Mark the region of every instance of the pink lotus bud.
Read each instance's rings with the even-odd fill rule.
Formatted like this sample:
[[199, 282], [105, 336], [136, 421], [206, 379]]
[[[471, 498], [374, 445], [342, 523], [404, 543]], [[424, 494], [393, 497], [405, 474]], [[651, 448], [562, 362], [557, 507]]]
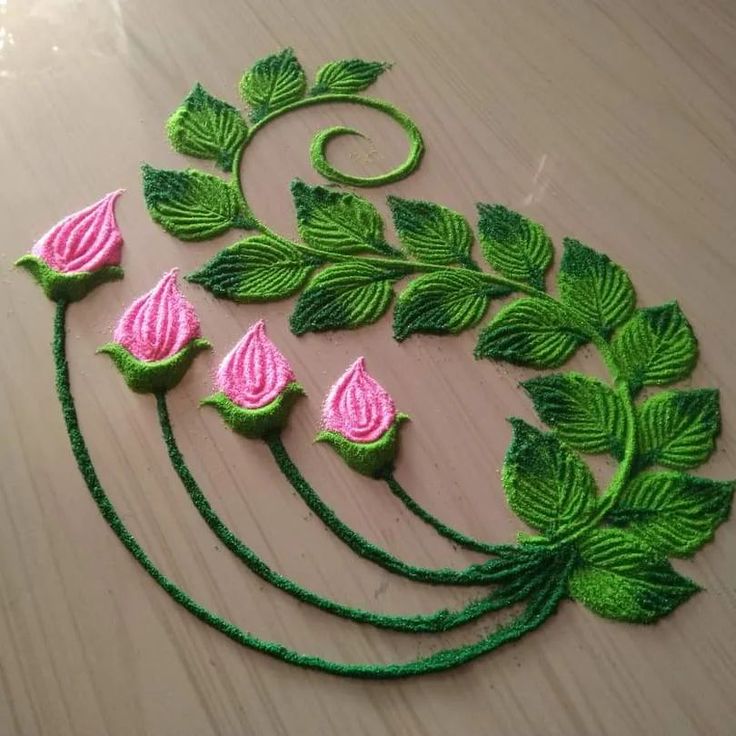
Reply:
[[176, 354], [201, 335], [200, 324], [193, 306], [178, 289], [177, 282], [178, 269], [174, 268], [165, 275], [151, 291], [135, 300], [122, 315], [114, 332], [113, 339], [136, 358], [142, 361], [150, 362], [163, 360]]
[[295, 378], [293, 371], [286, 359], [266, 334], [264, 320], [259, 320], [247, 331], [245, 335], [222, 361], [216, 376], [216, 388], [221, 391], [234, 403], [246, 409], [258, 409], [273, 402]]
[[124, 190], [118, 190], [108, 194], [97, 202], [77, 212], [67, 216], [49, 230], [32, 248], [32, 254], [56, 271], [65, 274], [96, 271], [104, 267], [119, 265], [123, 240], [114, 215], [114, 204]]
[[332, 387], [325, 401], [323, 409], [323, 426], [325, 430], [337, 432], [350, 441], [358, 443], [374, 442], [383, 436], [394, 424], [397, 418], [394, 402], [390, 395], [365, 371], [365, 358], [359, 357]]

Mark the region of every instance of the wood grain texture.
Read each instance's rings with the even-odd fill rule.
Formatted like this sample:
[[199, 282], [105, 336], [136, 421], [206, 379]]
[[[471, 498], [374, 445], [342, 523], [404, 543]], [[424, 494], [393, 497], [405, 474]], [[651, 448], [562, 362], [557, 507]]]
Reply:
[[[385, 194], [432, 199], [474, 218], [475, 201], [499, 201], [545, 223], [557, 243], [568, 234], [606, 252], [629, 270], [645, 306], [677, 298], [701, 340], [701, 360], [689, 384], [721, 387], [724, 428], [718, 451], [702, 472], [718, 479], [736, 476], [736, 295], [736, 7], [731, 0], [475, 0], [471, 1], [165, 0], [11, 0], [0, 4], [0, 139], [2, 223], [0, 521], [0, 733], [21, 736], [316, 734], [711, 735], [732, 735], [736, 716], [736, 523], [730, 521], [693, 561], [676, 565], [708, 589], [653, 628], [605, 622], [570, 601], [539, 632], [455, 672], [399, 683], [360, 683], [301, 671], [240, 648], [177, 607], [139, 568], [110, 533], [87, 494], [71, 457], [54, 394], [49, 344], [53, 309], [29, 278], [9, 267], [53, 221], [117, 187], [129, 188], [117, 209], [125, 238], [125, 280], [100, 289], [70, 311], [70, 363], [81, 420], [102, 479], [124, 518], [164, 571], [204, 602], [255, 633], [322, 655], [352, 661], [403, 660], [481, 635], [494, 619], [436, 639], [375, 631], [323, 615], [264, 585], [223, 549], [191, 507], [167, 462], [150, 397], [131, 394], [106, 358], [94, 355], [123, 307], [173, 264], [192, 271], [230, 240], [182, 245], [149, 221], [140, 192], [138, 165], [183, 166], [164, 141], [163, 122], [197, 79], [212, 93], [235, 102], [237, 80], [252, 60], [290, 44], [312, 72], [326, 60], [355, 56], [396, 62], [373, 89], [416, 119], [429, 147], [421, 170], [402, 183], [366, 194], [386, 214]], [[216, 360], [261, 315], [310, 395], [296, 410], [285, 441], [308, 477], [348, 523], [397, 554], [417, 564], [461, 566], [478, 557], [453, 549], [405, 512], [383, 488], [348, 471], [330, 448], [311, 445], [322, 394], [359, 353], [413, 421], [406, 430], [397, 476], [427, 508], [467, 533], [496, 541], [511, 540], [518, 526], [505, 504], [497, 472], [510, 436], [509, 414], [535, 419], [516, 382], [529, 372], [473, 360], [474, 330], [457, 338], [413, 338], [400, 345], [391, 340], [389, 318], [362, 331], [295, 338], [286, 325], [292, 302], [235, 307], [188, 287], [216, 352], [200, 359], [170, 400], [175, 429], [193, 470], [224, 519], [278, 570], [339, 601], [398, 614], [457, 605], [475, 592], [417, 586], [355, 558], [312, 517], [273, 469], [265, 447], [230, 434], [214, 413], [198, 410]], [[244, 175], [254, 210], [280, 233], [296, 233], [287, 184], [294, 175], [316, 183], [308, 162], [308, 142], [316, 128], [342, 122], [362, 127], [370, 141], [342, 140], [331, 145], [332, 161], [356, 172], [379, 173], [403, 157], [402, 134], [379, 114], [336, 106], [285, 115], [260, 135], [246, 156]], [[585, 353], [571, 364], [598, 373], [597, 358]]]

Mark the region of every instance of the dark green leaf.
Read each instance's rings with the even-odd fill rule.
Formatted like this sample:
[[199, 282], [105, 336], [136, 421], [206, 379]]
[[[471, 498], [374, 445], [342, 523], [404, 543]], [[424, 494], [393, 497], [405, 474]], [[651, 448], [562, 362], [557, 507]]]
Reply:
[[693, 468], [705, 462], [715, 448], [715, 439], [720, 430], [719, 392], [715, 389], [696, 389], [666, 391], [655, 395], [645, 401], [639, 410], [638, 467], [654, 464], [658, 464], [680, 470]]
[[258, 122], [271, 112], [297, 101], [303, 97], [306, 87], [306, 75], [290, 47], [281, 52], [258, 60], [243, 76], [240, 83], [241, 96], [252, 106], [251, 118], [254, 122]]
[[724, 482], [695, 477], [676, 472], [649, 472], [637, 475], [624, 489], [618, 499], [614, 508], [607, 517], [607, 521], [615, 526], [624, 527], [657, 551], [667, 556], [690, 556], [713, 538], [716, 528], [729, 517], [734, 491], [734, 482]]
[[620, 377], [626, 380], [635, 392], [645, 385], [667, 384], [686, 377], [690, 374], [697, 360], [697, 342], [690, 325], [676, 302], [670, 302], [660, 306], [636, 310], [633, 316], [615, 335], [611, 345], [612, 351], [620, 370]]
[[458, 263], [473, 268], [477, 268], [470, 258], [470, 249], [473, 238], [471, 229], [464, 217], [457, 212], [433, 203], [423, 201], [402, 199], [390, 196], [388, 202], [392, 212], [395, 227], [401, 241], [412, 255], [422, 261], [443, 265]]
[[202, 240], [211, 238], [231, 228], [252, 228], [254, 224], [242, 206], [239, 194], [231, 184], [217, 177], [192, 169], [180, 171], [157, 169], [144, 164], [142, 171], [144, 199], [152, 218], [169, 232], [182, 240]]
[[620, 399], [612, 389], [596, 379], [572, 372], [539, 377], [522, 382], [522, 386], [529, 393], [539, 417], [553, 429], [564, 442], [575, 449], [591, 453], [609, 452], [619, 459], [623, 455], [624, 442], [623, 429], [626, 420]]
[[294, 180], [291, 186], [292, 194], [296, 209], [299, 232], [304, 241], [315, 248], [336, 253], [351, 254], [371, 251], [386, 254], [395, 255], [394, 251], [385, 243], [381, 217], [374, 206], [366, 200], [349, 192], [337, 191], [319, 186], [312, 187], [299, 180]]
[[572, 307], [585, 316], [586, 320], [606, 336], [614, 327], [626, 321], [632, 313], [635, 302], [635, 294], [628, 274], [606, 256], [573, 239], [565, 238], [564, 243], [564, 252], [557, 281], [562, 302]]
[[330, 62], [319, 69], [316, 75], [314, 88], [310, 92], [314, 95], [335, 93], [342, 94], [350, 94], [359, 92], [365, 89], [375, 82], [379, 75], [391, 67], [389, 63], [366, 61], [355, 59], [348, 59]]
[[551, 241], [542, 226], [501, 205], [494, 205], [478, 203], [480, 241], [485, 258], [494, 269], [507, 278], [527, 283], [541, 290], [545, 289], [544, 276], [552, 261], [553, 249]]
[[570, 323], [564, 311], [556, 302], [535, 298], [524, 298], [513, 302], [498, 313], [489, 326], [481, 332], [475, 352], [476, 357], [508, 360], [513, 363], [543, 368], [554, 368], [564, 363], [587, 338], [576, 326]]
[[247, 125], [237, 110], [232, 106], [208, 94], [200, 84], [196, 84], [179, 108], [172, 114], [167, 123], [167, 131], [172, 147], [179, 152], [201, 158], [214, 160], [223, 169], [229, 171], [236, 155], [247, 137]]
[[679, 575], [666, 560], [657, 555], [634, 535], [618, 529], [604, 528], [593, 530], [580, 540], [579, 547], [582, 563], [572, 574], [569, 583], [570, 595], [599, 615], [608, 618], [640, 623], [652, 622], [669, 613], [699, 590], [698, 586], [690, 580]]
[[394, 334], [397, 340], [402, 340], [410, 335], [418, 332], [443, 334], [450, 333], [455, 334], [478, 323], [485, 313], [491, 298], [499, 294], [499, 287], [489, 284], [481, 273], [462, 269], [449, 269], [445, 271], [426, 274], [412, 281], [399, 296], [394, 313]]
[[320, 331], [344, 328], [354, 328], [369, 324], [380, 318], [389, 307], [393, 294], [392, 284], [404, 274], [364, 260], [330, 266], [316, 275], [299, 298], [290, 322], [291, 330], [298, 335], [310, 331]]
[[319, 262], [303, 253], [294, 245], [260, 234], [237, 243], [221, 251], [200, 269], [187, 277], [188, 281], [202, 285], [217, 297], [242, 302], [259, 302], [277, 300], [291, 295], [303, 286]]
[[509, 505], [519, 518], [546, 535], [551, 536], [572, 524], [583, 521], [594, 510], [596, 501], [596, 487], [592, 474], [579, 457], [561, 443], [554, 434], [542, 432], [520, 419], [512, 418], [513, 438], [506, 455], [502, 474], [502, 478]]

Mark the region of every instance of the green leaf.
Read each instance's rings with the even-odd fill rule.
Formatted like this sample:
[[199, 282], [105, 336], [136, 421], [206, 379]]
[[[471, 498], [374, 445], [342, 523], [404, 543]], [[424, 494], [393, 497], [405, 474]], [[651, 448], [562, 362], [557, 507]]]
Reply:
[[393, 294], [392, 284], [404, 273], [365, 261], [357, 261], [330, 266], [316, 275], [299, 298], [290, 320], [291, 330], [298, 335], [311, 331], [320, 331], [344, 328], [354, 328], [369, 324], [380, 318], [389, 307]]
[[632, 313], [635, 302], [635, 294], [629, 275], [606, 256], [573, 239], [565, 238], [564, 243], [564, 252], [557, 280], [562, 302], [574, 308], [579, 312], [604, 335], [608, 335], [614, 327], [626, 321]]
[[443, 265], [459, 263], [471, 268], [478, 269], [470, 257], [470, 250], [473, 238], [471, 229], [464, 217], [455, 211], [430, 202], [404, 199], [388, 196], [388, 202], [392, 212], [394, 224], [400, 239], [412, 256], [423, 261]]
[[310, 91], [312, 95], [329, 94], [335, 93], [340, 94], [350, 94], [359, 92], [365, 89], [375, 82], [379, 75], [391, 67], [390, 63], [366, 61], [355, 59], [348, 59], [330, 62], [319, 69], [316, 75], [314, 88]]
[[614, 336], [611, 347], [615, 359], [620, 368], [619, 376], [629, 383], [633, 391], [637, 391], [644, 385], [667, 384], [687, 377], [693, 369], [697, 360], [697, 342], [690, 325], [676, 302], [669, 302], [664, 305], [636, 310], [633, 316]]
[[198, 82], [178, 109], [172, 114], [167, 123], [167, 133], [172, 146], [178, 152], [200, 158], [213, 160], [224, 170], [229, 171], [232, 167], [233, 161], [247, 137], [247, 126], [237, 109], [225, 102], [210, 95]]
[[719, 393], [717, 389], [696, 389], [667, 391], [656, 394], [644, 402], [639, 411], [639, 427], [637, 464], [639, 468], [652, 464], [658, 464], [680, 470], [693, 468], [705, 462], [715, 449], [715, 439], [720, 431]]
[[484, 257], [494, 269], [507, 278], [526, 283], [541, 290], [545, 290], [544, 276], [552, 261], [553, 255], [553, 244], [542, 226], [499, 204], [494, 205], [478, 203], [480, 241]]
[[505, 458], [502, 479], [509, 505], [519, 518], [545, 535], [552, 536], [564, 528], [584, 520], [594, 511], [596, 502], [596, 486], [591, 472], [578, 456], [562, 444], [554, 434], [542, 432], [518, 418], [511, 418], [513, 437]]
[[144, 164], [142, 171], [144, 198], [151, 217], [167, 231], [182, 240], [192, 241], [209, 239], [231, 228], [251, 229], [254, 224], [242, 206], [239, 194], [231, 184], [217, 177], [192, 169], [182, 171], [157, 169]]
[[660, 553], [666, 556], [690, 556], [713, 538], [716, 528], [729, 517], [735, 485], [733, 481], [725, 482], [691, 476], [676, 472], [648, 472], [637, 475], [624, 489], [606, 520], [614, 526], [623, 527]]
[[239, 242], [219, 252], [199, 270], [186, 277], [188, 281], [202, 285], [217, 297], [240, 302], [262, 302], [282, 299], [298, 291], [306, 282], [314, 270], [322, 262], [302, 253], [295, 245], [264, 235], [258, 235]]
[[661, 558], [635, 536], [619, 529], [595, 529], [579, 541], [581, 564], [570, 576], [569, 591], [571, 596], [599, 615], [608, 618], [638, 623], [652, 622], [669, 613], [699, 590], [698, 586], [690, 580], [679, 575], [666, 560]]
[[299, 233], [304, 241], [309, 245], [326, 251], [347, 254], [353, 254], [365, 252], [375, 252], [392, 255], [397, 254], [384, 240], [382, 219], [376, 209], [370, 202], [352, 193], [337, 191], [319, 186], [312, 187], [299, 180], [294, 180], [290, 186], [296, 210]]
[[251, 121], [257, 122], [273, 111], [284, 107], [302, 98], [306, 88], [306, 75], [290, 47], [280, 52], [260, 59], [245, 73], [240, 82], [241, 97], [252, 106]]
[[613, 390], [600, 381], [574, 372], [532, 378], [521, 384], [530, 396], [540, 418], [555, 430], [556, 434], [570, 447], [588, 453], [610, 452], [616, 458], [622, 458], [625, 440], [622, 429], [625, 425], [625, 414], [619, 398]]
[[488, 327], [481, 332], [475, 352], [476, 357], [508, 360], [512, 363], [542, 368], [554, 368], [564, 363], [587, 338], [578, 328], [570, 323], [563, 309], [556, 302], [532, 297], [514, 301], [499, 312]]
[[394, 337], [400, 341], [412, 334], [420, 332], [427, 333], [454, 334], [473, 326], [481, 320], [487, 310], [491, 297], [504, 294], [506, 291], [486, 281], [482, 273], [458, 269], [426, 274], [410, 282], [407, 288], [399, 295], [394, 313]]

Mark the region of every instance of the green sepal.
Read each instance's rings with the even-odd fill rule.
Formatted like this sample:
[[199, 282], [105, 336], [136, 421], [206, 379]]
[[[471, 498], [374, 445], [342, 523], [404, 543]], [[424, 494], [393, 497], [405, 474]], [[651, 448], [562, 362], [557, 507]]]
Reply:
[[689, 557], [713, 538], [716, 528], [729, 517], [736, 485], [735, 481], [719, 481], [671, 471], [640, 473], [627, 484], [616, 500], [616, 504], [606, 517], [606, 521], [613, 526], [624, 528], [663, 555]]
[[381, 74], [392, 66], [388, 63], [367, 61], [356, 59], [344, 59], [330, 62], [321, 67], [316, 73], [314, 86], [309, 93], [314, 96], [324, 94], [353, 94], [364, 90], [376, 81]]
[[234, 403], [222, 392], [216, 393], [201, 400], [200, 406], [210, 405], [216, 408], [227, 425], [236, 432], [250, 439], [261, 439], [278, 432], [286, 426], [290, 412], [297, 399], [306, 393], [298, 382], [290, 382], [273, 401], [262, 407], [255, 409], [244, 408]]
[[235, 107], [209, 94], [198, 82], [181, 104], [170, 117], [166, 126], [167, 134], [172, 147], [178, 152], [200, 158], [214, 160], [221, 169], [231, 171], [234, 159], [247, 137], [248, 131], [247, 125]]
[[401, 423], [410, 418], [406, 414], [398, 413], [391, 427], [376, 441], [365, 443], [357, 443], [349, 440], [339, 433], [334, 431], [326, 430], [319, 432], [314, 442], [326, 442], [331, 445], [352, 469], [364, 475], [375, 478], [391, 468], [398, 448], [398, 430]]
[[14, 265], [23, 268], [29, 272], [42, 288], [47, 297], [53, 301], [75, 302], [84, 298], [88, 293], [101, 284], [111, 281], [122, 279], [124, 274], [123, 269], [118, 266], [109, 266], [93, 271], [83, 271], [66, 274], [57, 271], [49, 266], [41, 259], [31, 254], [26, 254], [17, 260]]
[[569, 579], [569, 595], [602, 617], [636, 623], [651, 623], [672, 611], [700, 589], [694, 582], [678, 574], [666, 560], [632, 534], [616, 528], [600, 528], [587, 533], [578, 543], [580, 562]]
[[245, 208], [236, 187], [230, 182], [195, 169], [177, 170], [157, 169], [144, 163], [142, 169], [143, 191], [146, 205], [153, 220], [174, 236], [184, 241], [197, 241], [212, 238], [232, 228], [251, 229], [255, 227], [255, 222]]
[[149, 362], [139, 360], [120, 344], [114, 342], [108, 343], [99, 348], [96, 352], [110, 355], [127, 384], [131, 389], [139, 393], [151, 393], [169, 390], [173, 388], [181, 381], [197, 354], [211, 347], [210, 342], [204, 339], [196, 338], [188, 343], [184, 348], [172, 356], [162, 360]]
[[295, 102], [303, 97], [306, 87], [306, 76], [292, 49], [287, 48], [280, 52], [260, 59], [243, 75], [240, 84], [241, 97], [252, 106], [250, 118], [255, 123], [261, 120], [271, 112]]

